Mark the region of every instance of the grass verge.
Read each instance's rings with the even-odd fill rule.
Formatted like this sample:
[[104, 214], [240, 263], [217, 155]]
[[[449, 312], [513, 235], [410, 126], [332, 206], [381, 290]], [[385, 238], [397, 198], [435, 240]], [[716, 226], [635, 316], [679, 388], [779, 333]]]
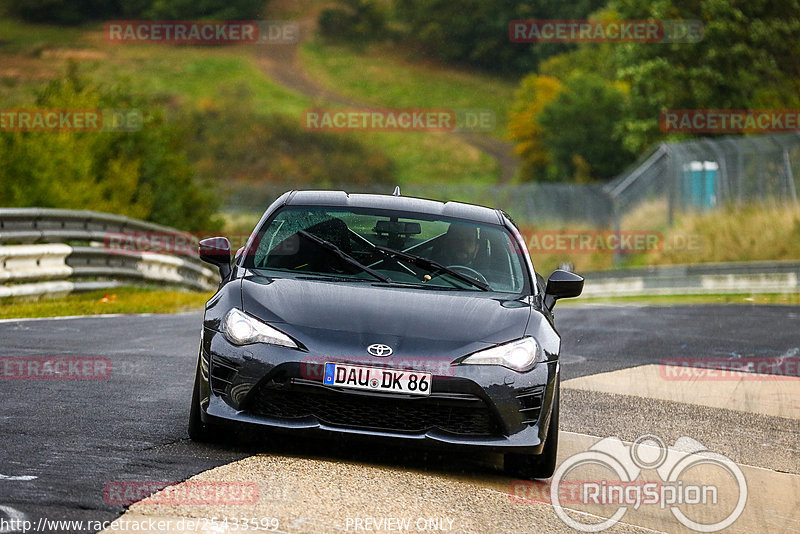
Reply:
[[[96, 291], [56, 298], [44, 298], [34, 301], [3, 299], [0, 309], [0, 319], [31, 318], [89, 315], [154, 313], [167, 314], [201, 310], [212, 294], [151, 287], [125, 286], [104, 291]], [[566, 299], [558, 302], [558, 308], [589, 304], [673, 306], [720, 304], [757, 305], [800, 305], [800, 293], [786, 294], [735, 294], [652, 296]]]
[[[29, 107], [36, 93], [46, 81], [63, 76], [69, 61], [79, 62], [81, 74], [104, 84], [124, 87], [126, 91], [148, 97], [153, 108], [180, 108], [218, 114], [221, 94], [248, 94], [249, 117], [254, 122], [272, 114], [284, 115], [302, 133], [302, 113], [316, 104], [303, 95], [285, 88], [271, 80], [261, 68], [258, 48], [251, 46], [168, 46], [155, 44], [111, 45], [106, 42], [100, 25], [70, 28], [25, 23], [7, 18], [0, 25], [4, 38], [0, 43], [0, 97], [7, 107]], [[346, 148], [336, 143], [339, 138], [343, 145], [354, 141], [386, 156], [392, 161], [395, 175], [391, 184], [440, 182], [463, 183], [494, 183], [499, 175], [499, 168], [495, 160], [454, 136], [433, 132], [407, 132], [395, 133], [350, 132], [342, 134], [326, 134], [330, 139], [321, 139], [318, 144], [326, 146], [330, 155], [325, 159], [335, 161]], [[474, 88], [468, 81], [471, 77], [463, 74], [465, 89], [455, 90], [459, 83], [436, 82], [428, 99], [416, 106], [461, 107], [487, 107], [486, 102], [504, 102], [497, 92], [490, 89], [490, 79], [475, 83], [475, 87], [482, 87], [477, 96], [470, 96]], [[392, 63], [381, 76], [387, 79], [404, 79], [408, 75]], [[231, 142], [236, 146], [244, 143], [250, 133], [247, 124], [243, 124]], [[219, 180], [230, 179], [230, 166], [223, 161], [214, 166]], [[332, 167], [330, 179], [341, 182], [358, 182]], [[280, 157], [287, 160], [301, 157], [293, 152], [304, 152], [303, 147], [288, 147]], [[415, 82], [404, 80], [402, 86], [394, 90], [392, 98], [399, 98]], [[415, 73], [415, 80], [432, 77], [435, 69]], [[404, 102], [409, 103], [424, 94], [418, 91], [416, 96], [406, 96]], [[329, 57], [335, 57], [339, 50], [325, 50]], [[506, 117], [501, 109], [497, 116]], [[317, 137], [313, 131], [308, 136]]]
[[359, 52], [349, 47], [324, 43], [320, 40], [305, 42], [300, 52], [300, 58], [306, 71], [322, 85], [349, 98], [377, 106], [405, 108], [487, 109], [493, 111], [497, 120], [495, 129], [487, 133], [502, 140], [507, 132], [507, 119], [516, 86], [513, 82], [462, 69], [449, 68], [440, 64], [429, 64], [404, 57], [389, 45], [372, 45]]
[[124, 286], [116, 288], [69, 295], [62, 297], [47, 297], [37, 300], [3, 299], [0, 308], [0, 319], [57, 317], [62, 316], [112, 314], [161, 313], [165, 314], [189, 311], [200, 311], [207, 300], [211, 297], [211, 293], [195, 292], [157, 287], [144, 287]]
[[545, 247], [535, 247], [537, 242], [529, 238], [536, 231], [591, 237], [594, 244], [598, 229], [584, 224], [559, 224], [537, 227], [523, 227], [523, 233], [528, 239], [528, 245], [537, 270], [547, 274], [562, 264], [571, 263], [576, 272], [583, 272], [662, 265], [693, 264], [729, 262], [800, 260], [800, 208], [791, 204], [757, 203], [740, 206], [727, 206], [709, 212], [676, 214], [674, 224], [671, 228], [666, 221], [666, 201], [645, 203], [624, 217], [621, 226], [623, 233], [643, 234], [654, 239], [656, 246], [650, 250], [622, 255], [618, 263], [611, 249], [571, 250], [566, 246], [564, 251], [554, 252]]
[[641, 305], [664, 306], [702, 305], [715, 304], [764, 305], [800, 305], [800, 293], [790, 293], [786, 294], [719, 294], [697, 295], [670, 295], [646, 296], [597, 297], [560, 300], [557, 307], [591, 304], [606, 304], [623, 305], [630, 304]]

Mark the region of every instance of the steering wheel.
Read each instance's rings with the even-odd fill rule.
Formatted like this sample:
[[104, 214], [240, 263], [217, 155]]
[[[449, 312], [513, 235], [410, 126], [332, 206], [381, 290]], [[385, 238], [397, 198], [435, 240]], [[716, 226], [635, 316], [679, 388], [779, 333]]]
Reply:
[[462, 265], [449, 265], [448, 268], [458, 272], [465, 275], [469, 276], [489, 286], [487, 279], [481, 273], [474, 269], [470, 267]]

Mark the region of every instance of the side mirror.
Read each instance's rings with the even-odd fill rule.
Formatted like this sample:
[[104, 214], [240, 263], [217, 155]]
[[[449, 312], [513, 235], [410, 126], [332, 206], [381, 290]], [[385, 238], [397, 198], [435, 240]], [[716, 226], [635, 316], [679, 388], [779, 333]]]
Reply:
[[564, 298], [571, 298], [579, 296], [582, 292], [584, 284], [584, 278], [574, 273], [563, 270], [555, 270], [548, 279], [545, 291], [544, 300], [544, 304], [550, 311], [554, 306], [557, 299]]
[[219, 270], [220, 275], [223, 280], [229, 276], [231, 272], [231, 245], [229, 240], [224, 237], [213, 237], [204, 239], [199, 242], [199, 255], [201, 260], [217, 266]]

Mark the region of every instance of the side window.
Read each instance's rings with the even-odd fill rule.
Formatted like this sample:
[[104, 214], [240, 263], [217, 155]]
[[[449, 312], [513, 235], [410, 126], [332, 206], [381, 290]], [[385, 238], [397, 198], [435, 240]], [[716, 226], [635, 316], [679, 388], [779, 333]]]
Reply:
[[478, 264], [478, 268], [486, 278], [487, 282], [496, 290], [507, 291], [516, 291], [521, 286], [522, 276], [519, 270], [519, 265], [510, 254], [510, 241], [507, 233], [498, 229], [486, 227], [481, 227], [481, 236], [484, 243], [485, 251]]

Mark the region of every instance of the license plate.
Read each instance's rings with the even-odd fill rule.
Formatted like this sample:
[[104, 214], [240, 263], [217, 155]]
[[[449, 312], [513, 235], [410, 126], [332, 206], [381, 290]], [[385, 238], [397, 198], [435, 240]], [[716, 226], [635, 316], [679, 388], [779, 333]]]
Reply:
[[402, 393], [425, 396], [430, 395], [432, 374], [428, 373], [382, 368], [376, 368], [327, 362], [322, 382], [327, 385], [356, 389], [384, 392]]

